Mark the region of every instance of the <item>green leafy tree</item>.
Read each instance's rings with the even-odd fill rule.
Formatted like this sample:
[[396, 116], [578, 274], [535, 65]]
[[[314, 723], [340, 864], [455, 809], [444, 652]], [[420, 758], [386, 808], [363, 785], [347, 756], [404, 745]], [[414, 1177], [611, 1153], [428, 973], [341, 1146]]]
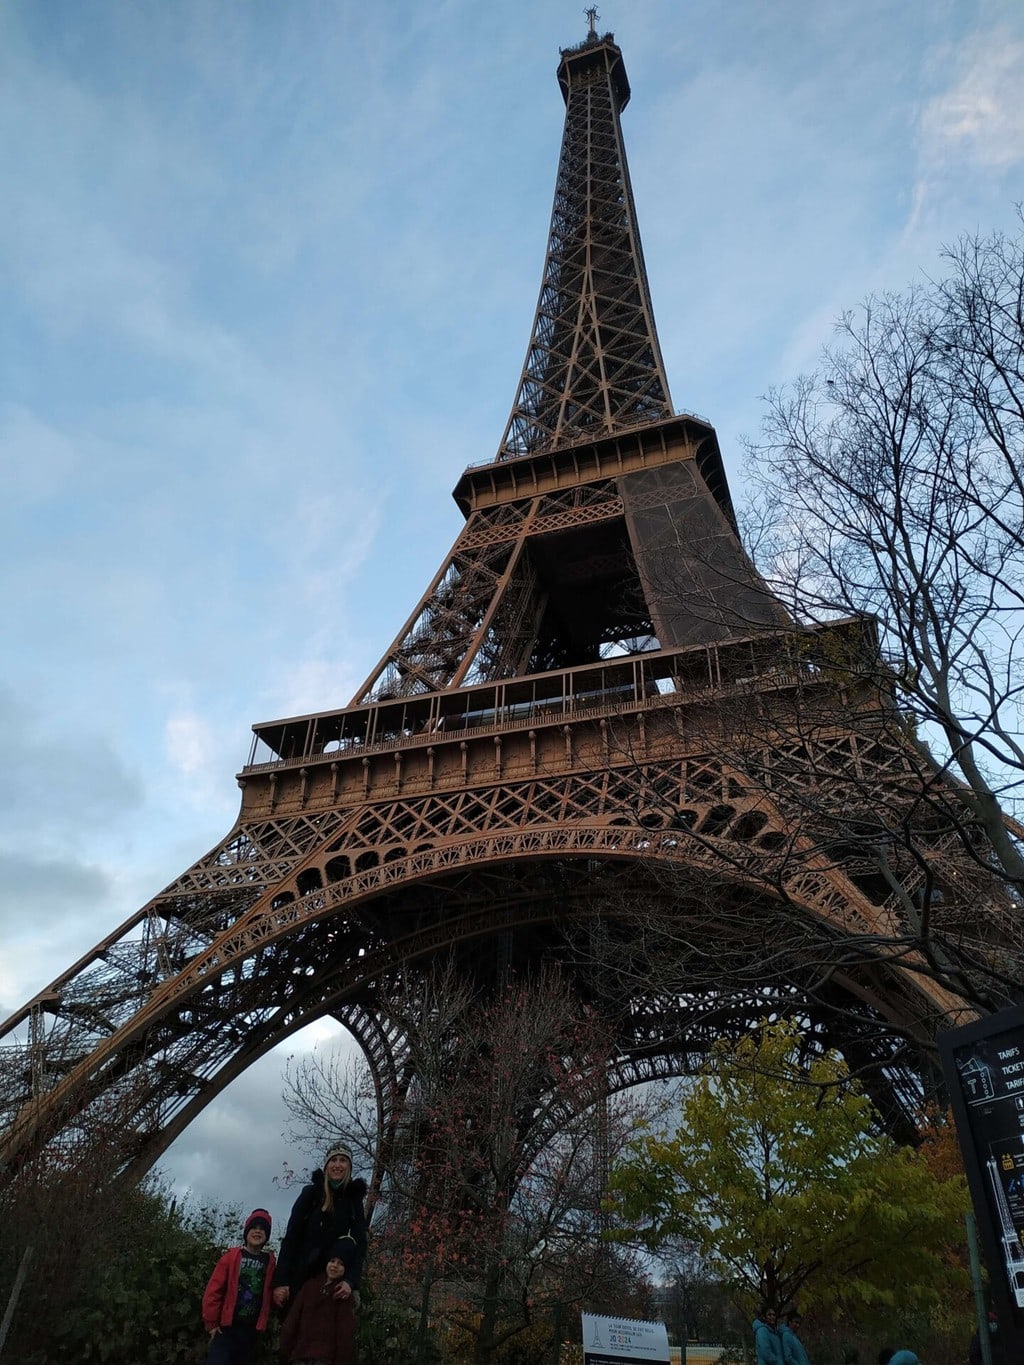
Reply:
[[906, 1313], [936, 1305], [959, 1270], [945, 1250], [959, 1239], [967, 1197], [963, 1176], [938, 1177], [918, 1150], [899, 1146], [881, 1132], [875, 1113], [836, 1053], [803, 1062], [801, 1033], [793, 1023], [764, 1024], [759, 1035], [715, 1047], [702, 1074], [681, 1100], [680, 1124], [674, 1133], [642, 1133], [631, 1144], [630, 1155], [615, 1166], [611, 1181], [613, 1207], [629, 1231], [615, 1234], [623, 1241], [635, 1236], [651, 1252], [675, 1238], [686, 1237], [748, 1307], [761, 1300], [781, 1311], [799, 1299], [816, 1310], [855, 1318], [866, 1309], [874, 1322], [900, 1321]]
[[137, 1188], [117, 1179], [115, 1146], [98, 1142], [67, 1151], [40, 1155], [0, 1197], [0, 1215], [5, 1235], [0, 1247], [0, 1285], [9, 1289], [22, 1265], [26, 1273], [1, 1356], [20, 1365], [60, 1365], [64, 1362], [103, 1362], [107, 1365], [191, 1365], [206, 1348], [199, 1307], [204, 1287], [220, 1253], [240, 1237], [240, 1213], [179, 1205], [155, 1179]]

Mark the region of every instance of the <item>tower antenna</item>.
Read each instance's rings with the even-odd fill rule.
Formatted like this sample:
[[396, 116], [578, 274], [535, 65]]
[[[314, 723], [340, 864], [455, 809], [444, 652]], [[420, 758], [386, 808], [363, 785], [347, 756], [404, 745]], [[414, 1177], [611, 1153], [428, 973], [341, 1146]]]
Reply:
[[596, 22], [599, 17], [599, 13], [596, 6], [591, 6], [584, 11], [584, 15], [588, 19], [589, 25], [589, 30], [588, 37], [593, 38], [597, 38]]

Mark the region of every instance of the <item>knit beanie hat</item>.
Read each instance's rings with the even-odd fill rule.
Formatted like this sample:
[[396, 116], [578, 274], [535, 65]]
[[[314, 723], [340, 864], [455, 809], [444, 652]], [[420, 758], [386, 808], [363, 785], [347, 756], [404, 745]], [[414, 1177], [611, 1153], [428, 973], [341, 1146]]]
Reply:
[[350, 1235], [346, 1234], [332, 1243], [328, 1256], [328, 1260], [337, 1258], [344, 1262], [347, 1269], [352, 1263], [352, 1258], [356, 1248], [355, 1239]]
[[262, 1227], [269, 1239], [272, 1227], [271, 1214], [264, 1209], [258, 1208], [251, 1212], [245, 1222], [243, 1234], [244, 1241], [252, 1227]]
[[326, 1167], [333, 1157], [345, 1157], [352, 1165], [352, 1156], [350, 1150], [342, 1144], [337, 1143], [329, 1147], [324, 1159], [324, 1167]]

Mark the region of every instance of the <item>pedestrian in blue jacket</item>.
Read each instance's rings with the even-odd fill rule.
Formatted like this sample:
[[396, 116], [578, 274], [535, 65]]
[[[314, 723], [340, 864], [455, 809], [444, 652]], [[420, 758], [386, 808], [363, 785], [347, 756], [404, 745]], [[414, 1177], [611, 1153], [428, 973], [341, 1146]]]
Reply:
[[759, 1316], [753, 1320], [753, 1327], [757, 1365], [785, 1365], [781, 1338], [777, 1330], [777, 1317], [774, 1308], [763, 1307]]
[[785, 1315], [785, 1320], [778, 1330], [782, 1344], [784, 1365], [810, 1365], [807, 1353], [798, 1334], [801, 1321], [801, 1316], [798, 1311], [792, 1310]]

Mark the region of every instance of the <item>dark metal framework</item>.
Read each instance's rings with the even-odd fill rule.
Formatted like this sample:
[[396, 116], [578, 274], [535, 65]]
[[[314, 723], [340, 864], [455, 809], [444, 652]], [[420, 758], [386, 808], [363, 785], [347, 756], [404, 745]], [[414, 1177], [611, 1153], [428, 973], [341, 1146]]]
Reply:
[[671, 415], [669, 388], [657, 338], [619, 118], [631, 94], [620, 51], [612, 42], [593, 36], [579, 48], [564, 53], [557, 73], [567, 109], [546, 258], [533, 332], [513, 409], [499, 451], [499, 459], [508, 459]]
[[[715, 431], [699, 417], [673, 414], [653, 322], [618, 118], [629, 94], [621, 53], [610, 37], [593, 34], [559, 63], [566, 122], [544, 280], [525, 368], [498, 459], [465, 472], [454, 491], [467, 522], [432, 584], [349, 707], [255, 726], [237, 822], [226, 838], [0, 1027], [0, 1154], [9, 1172], [46, 1143], [76, 1136], [99, 1106], [117, 1117], [126, 1169], [141, 1174], [222, 1088], [301, 1025], [329, 1013], [346, 1023], [370, 1061], [385, 1129], [400, 1100], [407, 1042], [388, 1010], [398, 982], [449, 956], [482, 979], [548, 955], [573, 970], [573, 931], [641, 896], [667, 909], [702, 953], [728, 952], [756, 964], [772, 917], [795, 914], [821, 952], [843, 943], [823, 986], [810, 958], [796, 953], [775, 979], [718, 990], [634, 989], [613, 1010], [617, 1052], [606, 1089], [689, 1072], [714, 1038], [797, 1001], [813, 1033], [868, 1068], [876, 1097], [895, 1127], [906, 1121], [913, 1088], [913, 1044], [925, 1045], [961, 1003], [888, 945], [900, 938], [899, 901], [849, 861], [825, 857], [812, 829], [798, 829], [770, 777], [807, 750], [771, 717], [797, 693], [816, 705], [815, 752], [821, 768], [912, 786], [905, 751], [886, 744], [870, 714], [844, 702], [815, 659], [814, 633], [796, 629], [757, 578], [739, 546]], [[739, 761], [713, 740], [739, 697], [756, 720]], [[977, 887], [945, 901], [946, 920], [976, 914]], [[830, 626], [830, 637], [864, 646], [865, 624]], [[921, 869], [909, 864], [898, 871], [909, 888]]]

